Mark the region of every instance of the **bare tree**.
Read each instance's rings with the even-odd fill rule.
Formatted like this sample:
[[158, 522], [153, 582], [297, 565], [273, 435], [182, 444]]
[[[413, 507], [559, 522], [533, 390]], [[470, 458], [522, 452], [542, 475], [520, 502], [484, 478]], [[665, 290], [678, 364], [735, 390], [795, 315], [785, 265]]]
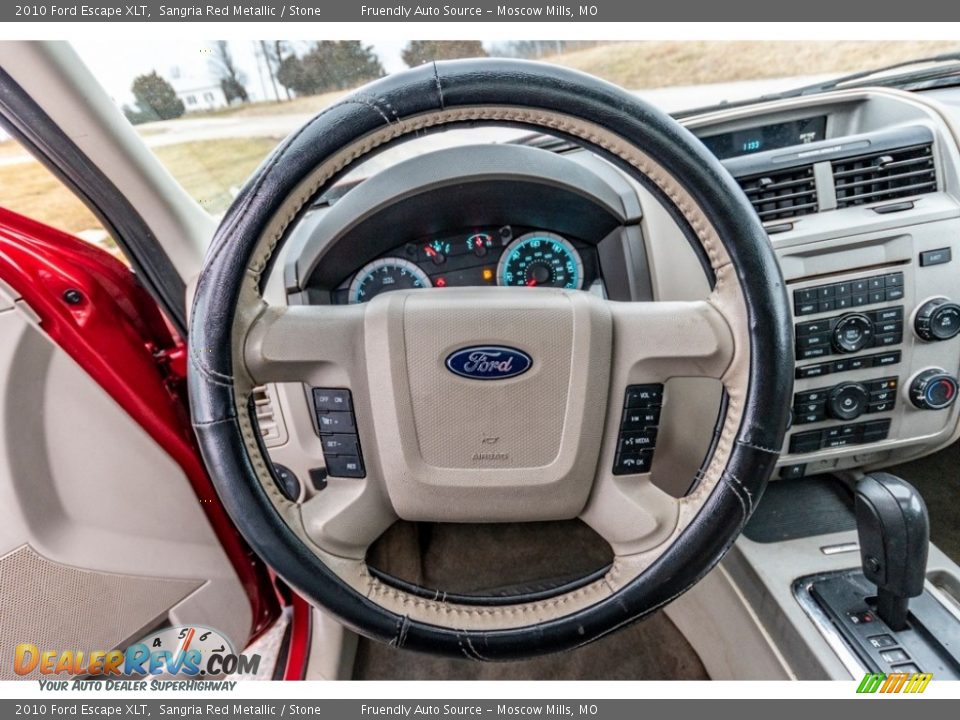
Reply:
[[246, 103], [250, 98], [245, 86], [246, 78], [236, 65], [228, 41], [221, 40], [214, 43], [213, 54], [211, 63], [220, 80], [220, 84], [228, 104], [236, 99]]
[[[264, 58], [276, 99], [279, 101], [280, 97], [277, 87], [277, 75], [289, 49], [287, 42], [280, 40], [266, 41], [259, 41], [261, 52]], [[291, 100], [292, 96], [289, 88], [283, 86], [287, 100]]]

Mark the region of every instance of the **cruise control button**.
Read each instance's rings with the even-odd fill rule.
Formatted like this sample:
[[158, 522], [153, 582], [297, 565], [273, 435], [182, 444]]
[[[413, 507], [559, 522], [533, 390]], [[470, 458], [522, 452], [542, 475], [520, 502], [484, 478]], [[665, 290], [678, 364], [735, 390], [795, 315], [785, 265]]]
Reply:
[[356, 429], [352, 413], [348, 412], [329, 412], [317, 415], [318, 424], [321, 433], [353, 433]]
[[357, 438], [353, 435], [341, 434], [325, 435], [322, 438], [323, 451], [325, 456], [338, 455], [358, 455], [359, 453]]
[[343, 389], [330, 389], [314, 388], [313, 391], [314, 404], [318, 412], [343, 411], [347, 411], [352, 410], [351, 394], [349, 390]]
[[326, 464], [329, 475], [336, 477], [357, 478], [361, 478], [365, 477], [365, 470], [362, 461], [359, 456], [338, 455], [326, 458]]

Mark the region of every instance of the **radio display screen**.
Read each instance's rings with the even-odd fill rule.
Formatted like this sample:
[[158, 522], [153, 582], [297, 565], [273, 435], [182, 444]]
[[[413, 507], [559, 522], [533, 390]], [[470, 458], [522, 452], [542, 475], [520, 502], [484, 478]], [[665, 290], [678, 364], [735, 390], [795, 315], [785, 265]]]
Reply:
[[805, 144], [825, 139], [827, 115], [817, 116], [714, 135], [700, 138], [709, 150], [719, 159], [723, 159], [770, 150]]

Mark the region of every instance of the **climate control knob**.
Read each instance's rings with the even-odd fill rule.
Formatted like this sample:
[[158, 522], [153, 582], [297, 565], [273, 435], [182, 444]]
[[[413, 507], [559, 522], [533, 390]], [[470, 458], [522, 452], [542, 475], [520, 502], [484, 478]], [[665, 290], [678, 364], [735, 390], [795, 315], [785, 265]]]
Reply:
[[943, 370], [934, 368], [922, 372], [915, 377], [910, 388], [910, 399], [917, 408], [928, 410], [937, 410], [944, 409], [952, 405], [956, 398], [958, 389], [958, 382], [956, 378]]
[[868, 347], [873, 334], [873, 323], [869, 317], [860, 313], [852, 313], [843, 316], [839, 319], [834, 327], [832, 338], [832, 343], [835, 350], [840, 353], [853, 353]]
[[826, 407], [831, 417], [842, 420], [851, 420], [860, 416], [867, 408], [869, 400], [869, 392], [864, 385], [857, 383], [841, 383], [833, 388], [828, 394]]
[[929, 342], [948, 340], [954, 337], [960, 333], [960, 305], [950, 301], [946, 298], [940, 297], [931, 300], [923, 304], [919, 309], [915, 317], [914, 325], [916, 334], [922, 339]]

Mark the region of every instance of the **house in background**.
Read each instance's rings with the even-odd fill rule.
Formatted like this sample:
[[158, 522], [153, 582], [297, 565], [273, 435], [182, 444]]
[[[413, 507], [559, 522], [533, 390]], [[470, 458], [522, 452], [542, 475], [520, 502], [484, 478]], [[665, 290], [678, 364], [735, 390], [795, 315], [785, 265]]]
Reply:
[[209, 110], [227, 107], [229, 104], [220, 85], [220, 80], [208, 69], [204, 67], [196, 67], [186, 68], [179, 65], [175, 65], [170, 68], [169, 75], [169, 82], [179, 98], [184, 104], [187, 113], [202, 110]]

